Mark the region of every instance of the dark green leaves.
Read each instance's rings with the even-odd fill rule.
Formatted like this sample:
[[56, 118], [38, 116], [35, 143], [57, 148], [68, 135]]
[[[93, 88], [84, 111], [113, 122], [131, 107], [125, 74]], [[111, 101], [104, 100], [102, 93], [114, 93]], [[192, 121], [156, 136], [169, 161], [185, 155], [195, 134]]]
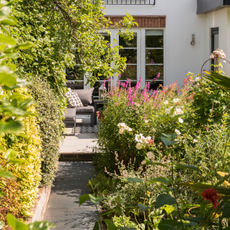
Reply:
[[167, 205], [171, 205], [176, 203], [176, 199], [170, 195], [168, 194], [162, 194], [158, 196], [156, 200], [157, 208], [159, 208], [167, 204]]
[[190, 165], [185, 165], [179, 164], [175, 167], [178, 169], [188, 169], [196, 171], [200, 173], [201, 173], [201, 170], [197, 167]]

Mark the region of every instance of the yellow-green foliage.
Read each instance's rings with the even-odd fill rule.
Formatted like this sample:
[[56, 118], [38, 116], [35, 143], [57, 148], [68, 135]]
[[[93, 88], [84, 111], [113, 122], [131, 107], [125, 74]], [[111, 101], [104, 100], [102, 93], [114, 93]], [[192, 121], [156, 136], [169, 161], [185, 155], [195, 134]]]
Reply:
[[[0, 178], [0, 185], [5, 193], [5, 196], [0, 198], [0, 209], [4, 208], [8, 212], [10, 212], [18, 216], [26, 216], [30, 214], [30, 210], [34, 205], [35, 201], [37, 197], [38, 187], [40, 183], [41, 177], [41, 160], [40, 156], [41, 148], [41, 143], [38, 124], [37, 125], [35, 116], [28, 116], [24, 117], [20, 117], [23, 127], [19, 134], [4, 134], [0, 135], [0, 142], [2, 146], [6, 149], [11, 149], [17, 152], [17, 159], [24, 159], [24, 162], [15, 164], [4, 161], [4, 153], [0, 151], [0, 164], [4, 169], [12, 172], [16, 179], [6, 179]], [[21, 88], [16, 90], [15, 94], [21, 94], [25, 100], [31, 97], [26, 88]], [[32, 104], [28, 109], [33, 113], [35, 113], [35, 108]], [[2, 212], [0, 217], [3, 221], [6, 213]]]

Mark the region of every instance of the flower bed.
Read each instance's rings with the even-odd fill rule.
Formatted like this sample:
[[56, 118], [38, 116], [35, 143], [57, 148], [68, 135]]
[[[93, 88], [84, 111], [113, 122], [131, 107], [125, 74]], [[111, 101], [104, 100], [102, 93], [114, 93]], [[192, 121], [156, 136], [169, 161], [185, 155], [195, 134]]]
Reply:
[[[117, 227], [127, 227], [135, 229], [170, 229], [165, 226], [171, 226], [171, 229], [184, 229], [188, 228], [200, 229], [204, 226], [209, 225], [215, 226], [217, 214], [220, 215], [219, 222], [224, 226], [228, 226], [225, 218], [230, 216], [226, 211], [229, 203], [227, 203], [229, 190], [228, 173], [223, 176], [222, 172], [228, 172], [229, 150], [229, 131], [227, 126], [229, 113], [225, 110], [229, 100], [230, 93], [207, 80], [191, 75], [184, 81], [184, 85], [180, 90], [176, 83], [161, 88], [155, 91], [150, 91], [148, 85], [141, 91], [140, 86], [140, 80], [135, 88], [131, 88], [130, 80], [122, 84], [118, 83], [118, 87], [113, 89], [108, 96], [108, 102], [103, 111], [103, 119], [100, 123], [98, 141], [101, 154], [97, 155], [94, 160], [97, 176], [91, 182], [96, 188], [96, 192], [104, 198], [102, 204], [104, 211], [109, 211], [107, 217], [112, 218]], [[206, 220], [212, 221], [207, 224]]]

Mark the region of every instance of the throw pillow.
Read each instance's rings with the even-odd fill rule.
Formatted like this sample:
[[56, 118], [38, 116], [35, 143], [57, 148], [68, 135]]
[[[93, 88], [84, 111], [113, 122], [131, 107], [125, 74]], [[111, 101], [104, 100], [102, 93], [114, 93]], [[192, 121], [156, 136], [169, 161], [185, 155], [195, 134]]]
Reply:
[[88, 105], [92, 104], [92, 96], [94, 88], [90, 88], [92, 89], [85, 89], [73, 90], [71, 91], [77, 93], [79, 97], [83, 104], [84, 105]]
[[67, 98], [67, 100], [69, 107], [83, 107], [83, 105], [77, 93], [75, 92], [71, 92], [69, 91], [65, 93], [65, 95]]

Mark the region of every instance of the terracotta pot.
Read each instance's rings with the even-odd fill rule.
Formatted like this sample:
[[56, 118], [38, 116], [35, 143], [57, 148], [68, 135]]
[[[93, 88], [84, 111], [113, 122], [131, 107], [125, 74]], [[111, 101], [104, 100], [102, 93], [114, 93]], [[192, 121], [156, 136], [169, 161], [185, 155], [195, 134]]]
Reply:
[[102, 111], [98, 111], [97, 110], [96, 115], [99, 121], [102, 121], [104, 117], [104, 113], [103, 115]]

